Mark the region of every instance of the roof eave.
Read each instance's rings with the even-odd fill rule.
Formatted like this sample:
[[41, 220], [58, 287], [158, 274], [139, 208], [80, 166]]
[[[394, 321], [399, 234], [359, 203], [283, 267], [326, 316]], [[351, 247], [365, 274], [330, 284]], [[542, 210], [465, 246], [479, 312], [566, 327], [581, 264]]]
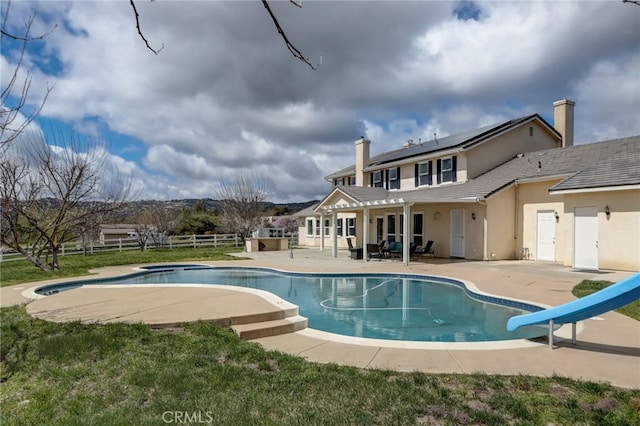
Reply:
[[549, 190], [549, 194], [552, 195], [575, 194], [584, 193], [607, 192], [615, 191], [630, 190], [640, 190], [640, 184], [635, 184], [631, 185], [625, 185], [605, 186], [582, 188], [555, 189], [551, 188]]

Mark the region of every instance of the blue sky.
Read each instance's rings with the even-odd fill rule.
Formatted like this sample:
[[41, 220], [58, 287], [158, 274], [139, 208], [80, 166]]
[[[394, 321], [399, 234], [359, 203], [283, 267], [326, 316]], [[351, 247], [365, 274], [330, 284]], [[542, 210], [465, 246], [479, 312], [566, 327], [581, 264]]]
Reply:
[[[353, 2], [305, 1], [301, 9], [281, 0], [271, 4], [289, 38], [313, 63], [323, 62], [315, 72], [289, 55], [260, 2], [202, 1], [138, 1], [142, 29], [153, 47], [165, 46], [157, 56], [150, 52], [137, 34], [134, 16], [127, 1], [12, 2], [8, 25], [17, 30], [35, 10], [34, 34], [58, 25], [41, 43], [31, 43], [22, 72], [28, 70], [33, 78], [28, 101], [37, 105], [48, 85], [55, 85], [41, 113], [42, 127], [69, 126], [88, 134], [100, 133], [110, 141], [111, 161], [133, 178], [144, 199], [216, 198], [218, 180], [239, 173], [259, 174], [272, 180], [274, 201], [302, 201], [322, 197], [330, 187], [322, 177], [353, 163], [354, 141], [364, 134], [371, 140], [373, 154], [398, 148], [409, 139], [431, 139], [434, 133], [443, 136], [537, 112], [553, 124], [552, 102], [566, 97], [576, 101], [576, 144], [640, 134], [640, 7], [612, 0], [581, 2], [540, 1], [536, 2], [409, 2], [397, 1]], [[14, 46], [3, 37], [1, 70], [3, 89], [15, 61]]]

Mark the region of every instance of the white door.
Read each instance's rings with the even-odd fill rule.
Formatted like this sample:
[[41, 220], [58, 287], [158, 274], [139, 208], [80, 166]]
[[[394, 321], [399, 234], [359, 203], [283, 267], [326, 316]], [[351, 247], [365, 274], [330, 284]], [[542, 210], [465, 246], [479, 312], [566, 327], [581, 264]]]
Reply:
[[598, 211], [597, 207], [576, 207], [574, 213], [574, 268], [581, 269], [598, 270]]
[[464, 245], [464, 236], [465, 232], [464, 219], [465, 210], [452, 210], [450, 213], [450, 256], [464, 258], [465, 254]]
[[554, 211], [537, 211], [537, 233], [536, 256], [536, 260], [543, 261], [555, 261], [555, 215]]

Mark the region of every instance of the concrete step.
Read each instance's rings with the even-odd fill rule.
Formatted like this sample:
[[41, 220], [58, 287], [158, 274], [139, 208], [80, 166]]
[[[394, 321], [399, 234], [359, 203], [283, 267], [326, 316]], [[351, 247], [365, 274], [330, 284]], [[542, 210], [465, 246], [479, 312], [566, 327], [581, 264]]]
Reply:
[[231, 326], [232, 330], [244, 340], [250, 340], [259, 338], [284, 334], [301, 330], [306, 328], [308, 324], [307, 318], [297, 315], [286, 318], [252, 323], [248, 324], [239, 324]]

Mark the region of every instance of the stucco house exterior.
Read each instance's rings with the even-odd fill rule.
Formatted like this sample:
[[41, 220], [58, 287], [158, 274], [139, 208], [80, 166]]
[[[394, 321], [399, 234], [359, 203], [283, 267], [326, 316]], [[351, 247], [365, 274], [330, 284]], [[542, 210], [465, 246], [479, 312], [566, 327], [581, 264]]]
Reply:
[[640, 271], [640, 136], [579, 145], [573, 144], [573, 125], [574, 101], [562, 100], [554, 103], [554, 127], [535, 114], [429, 141], [409, 142], [399, 149], [371, 157], [369, 151], [371, 142], [363, 138], [355, 141], [355, 164], [325, 177], [333, 186], [331, 191], [316, 205], [298, 213], [300, 245], [332, 250], [335, 257], [339, 248], [347, 248], [346, 238], [351, 237], [367, 258], [367, 244], [382, 241], [401, 241], [403, 246], [403, 263], [410, 263], [410, 244], [423, 244], [432, 239], [436, 256], [482, 260], [523, 259], [554, 262], [580, 269], [612, 269]]

